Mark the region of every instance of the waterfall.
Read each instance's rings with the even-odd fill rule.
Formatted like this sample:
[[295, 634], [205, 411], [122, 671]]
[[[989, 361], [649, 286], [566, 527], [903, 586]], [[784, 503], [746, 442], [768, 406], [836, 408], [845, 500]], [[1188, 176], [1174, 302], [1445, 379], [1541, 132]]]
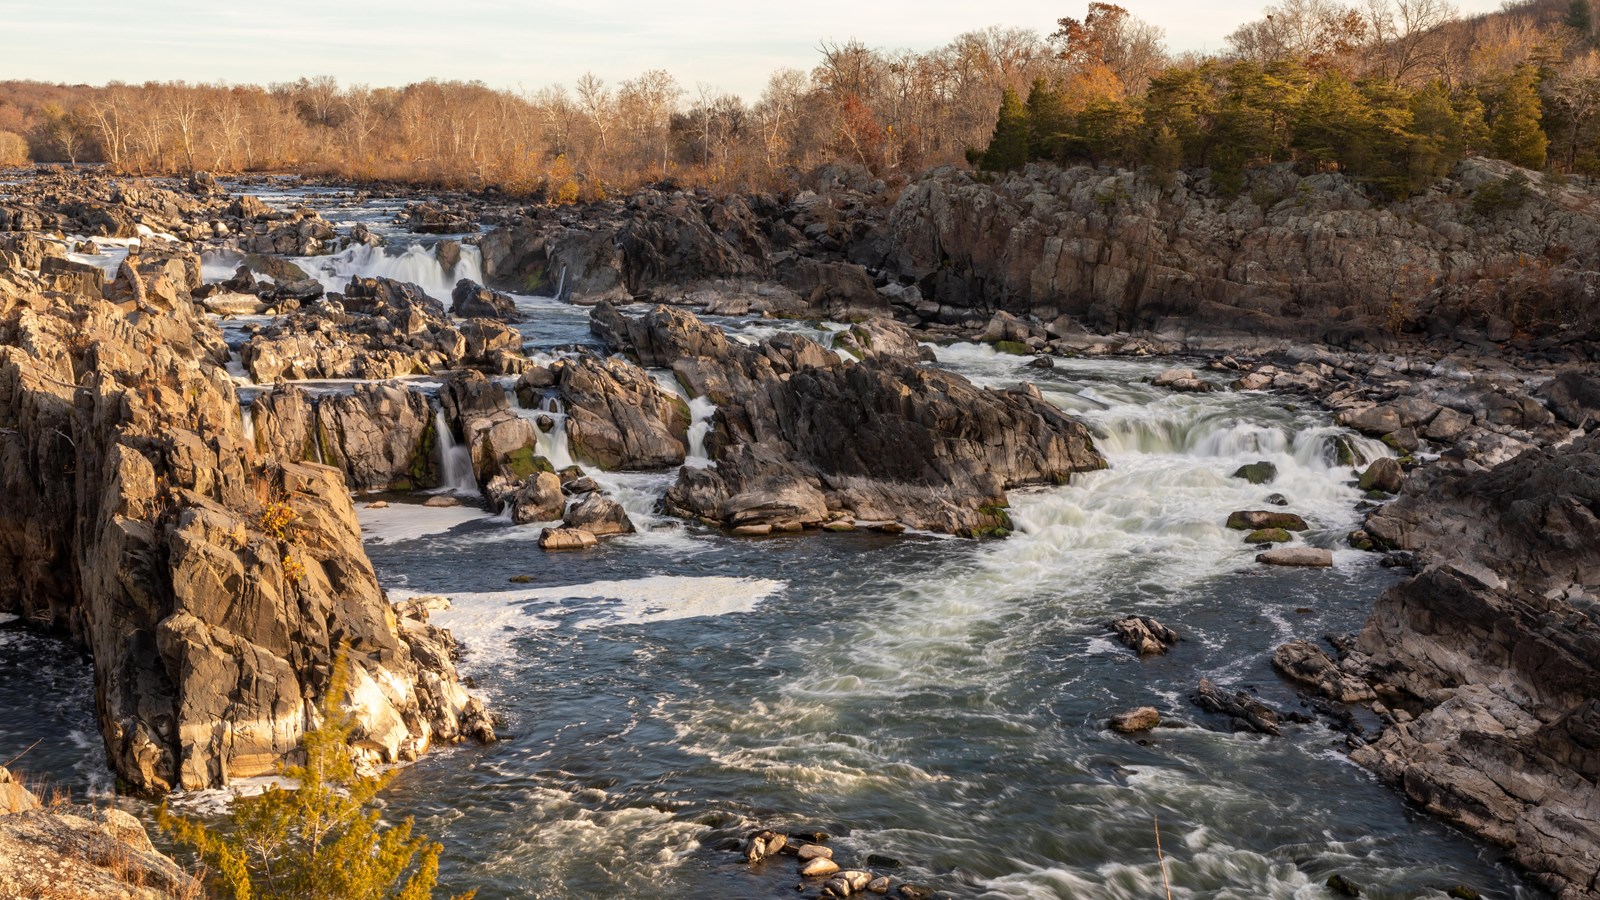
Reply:
[[457, 444], [442, 408], [436, 410], [434, 424], [440, 464], [441, 488], [451, 492], [475, 495], [479, 493], [473, 468], [470, 450], [467, 446]]
[[681, 399], [688, 407], [690, 414], [690, 423], [687, 433], [688, 446], [685, 465], [703, 468], [714, 465], [707, 453], [705, 445], [717, 407], [709, 398], [703, 396], [692, 399], [673, 373], [662, 370], [651, 370], [650, 374], [654, 382], [663, 390]]
[[548, 416], [553, 420], [554, 426], [550, 432], [538, 431], [538, 451], [559, 470], [576, 464], [571, 452], [567, 430], [567, 415], [559, 399], [553, 395], [546, 395], [537, 414]]
[[482, 284], [482, 249], [471, 245], [462, 245], [460, 262], [447, 270], [439, 261], [432, 247], [417, 243], [400, 248], [380, 246], [354, 245], [338, 253], [325, 256], [295, 258], [294, 262], [329, 291], [343, 291], [353, 277], [382, 277], [418, 285], [431, 297], [448, 302], [455, 284], [461, 278], [469, 278]]
[[258, 448], [254, 418], [253, 401], [240, 404], [240, 414], [243, 433], [249, 447], [253, 450]]
[[690, 400], [691, 424], [688, 430], [689, 450], [684, 464], [703, 468], [715, 465], [708, 455], [706, 448], [706, 439], [712, 427], [712, 423], [717, 407], [708, 397], [703, 396]]

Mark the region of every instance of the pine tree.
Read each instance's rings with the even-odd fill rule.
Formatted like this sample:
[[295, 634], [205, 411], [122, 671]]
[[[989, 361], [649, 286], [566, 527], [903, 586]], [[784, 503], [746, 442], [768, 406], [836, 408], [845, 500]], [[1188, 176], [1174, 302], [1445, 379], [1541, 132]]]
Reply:
[[1033, 82], [1026, 104], [1028, 127], [1028, 159], [1033, 160], [1054, 160], [1059, 158], [1062, 135], [1068, 127], [1069, 118], [1061, 93], [1045, 79], [1039, 78]]
[[1410, 157], [1410, 174], [1413, 187], [1420, 188], [1444, 176], [1461, 156], [1464, 149], [1462, 122], [1456, 108], [1452, 103], [1448, 88], [1443, 81], [1436, 79], [1428, 83], [1411, 98], [1412, 129], [1414, 136]]
[[1525, 168], [1542, 169], [1546, 161], [1549, 140], [1540, 124], [1542, 107], [1537, 88], [1537, 72], [1532, 66], [1524, 64], [1508, 80], [1502, 93], [1491, 128], [1491, 136], [1495, 153], [1498, 157]]
[[209, 879], [221, 896], [238, 900], [429, 900], [437, 877], [440, 846], [414, 834], [411, 818], [391, 827], [381, 826], [372, 802], [393, 776], [364, 777], [357, 774], [347, 746], [355, 721], [339, 707], [348, 683], [348, 662], [340, 653], [321, 706], [322, 724], [302, 735], [305, 764], [286, 768], [283, 775], [299, 785], [293, 791], [274, 787], [257, 797], [236, 799], [223, 828], [172, 814], [164, 804], [157, 812], [157, 821], [181, 845], [189, 846], [210, 870]]
[[1466, 87], [1454, 98], [1453, 105], [1460, 125], [1462, 152], [1469, 155], [1482, 153], [1490, 149], [1492, 141], [1486, 120], [1484, 107], [1476, 89], [1472, 87]]
[[1016, 92], [1009, 87], [1004, 90], [993, 137], [981, 163], [981, 168], [990, 171], [1011, 171], [1019, 168], [1027, 162], [1029, 150], [1029, 125], [1026, 107]]

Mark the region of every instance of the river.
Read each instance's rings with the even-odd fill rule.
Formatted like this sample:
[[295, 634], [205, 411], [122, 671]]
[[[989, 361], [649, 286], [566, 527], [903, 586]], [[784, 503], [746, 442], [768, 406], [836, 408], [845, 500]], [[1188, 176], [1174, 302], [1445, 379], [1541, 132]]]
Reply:
[[[1282, 738], [1233, 733], [1186, 701], [1201, 676], [1297, 710], [1297, 695], [1266, 664], [1282, 641], [1358, 631], [1375, 597], [1397, 577], [1341, 542], [1361, 517], [1350, 467], [1335, 463], [1338, 439], [1371, 457], [1387, 450], [1332, 426], [1327, 414], [1292, 398], [1259, 392], [1172, 393], [1146, 383], [1173, 360], [1059, 359], [1046, 371], [981, 345], [938, 347], [938, 364], [993, 387], [1033, 381], [1048, 399], [1087, 421], [1111, 467], [1056, 488], [1013, 492], [1014, 535], [994, 542], [865, 532], [737, 539], [653, 513], [673, 473], [592, 473], [624, 502], [640, 531], [579, 554], [542, 553], [536, 527], [518, 528], [476, 506], [424, 508], [425, 494], [358, 497], [370, 555], [384, 585], [397, 596], [444, 593], [454, 605], [433, 617], [466, 645], [460, 664], [504, 719], [502, 742], [436, 751], [403, 771], [386, 796], [386, 817], [416, 816], [420, 830], [443, 843], [442, 880], [450, 889], [478, 888], [480, 897], [795, 897], [792, 860], [748, 866], [729, 848], [756, 827], [828, 832], [840, 860], [861, 863], [872, 853], [901, 863], [883, 871], [955, 896], [997, 898], [1160, 898], [1165, 888], [1156, 848], [1157, 821], [1174, 898], [1318, 898], [1335, 872], [1381, 897], [1440, 897], [1459, 884], [1492, 898], [1541, 898], [1487, 846], [1421, 813], [1344, 757], [1345, 736], [1321, 724], [1288, 725]], [[25, 760], [53, 782], [81, 796], [110, 789], [94, 729], [87, 665], [73, 649], [0, 625], [0, 757], [49, 735]], [[1224, 523], [1231, 510], [1263, 508], [1276, 492], [1313, 525], [1303, 540], [1336, 549], [1333, 570], [1267, 569]], [[434, 293], [477, 271], [474, 252], [443, 273], [425, 244], [390, 231], [391, 247], [300, 261], [334, 290], [353, 274], [407, 275]], [[589, 339], [586, 310], [545, 298], [520, 297], [530, 352], [559, 353]], [[1153, 614], [1185, 637], [1171, 654], [1141, 661], [1108, 637], [1107, 621], [1127, 613]], [[270, 202], [319, 204], [331, 220], [381, 227], [393, 209], [328, 196], [257, 190]], [[1134, 738], [1105, 728], [1110, 714], [1152, 704], [1174, 725]], [[754, 340], [782, 326], [827, 339], [828, 326], [716, 319], [734, 335]], [[1261, 486], [1230, 476], [1241, 464], [1274, 462], [1277, 480]], [[225, 277], [228, 261], [209, 261], [208, 277]], [[563, 454], [559, 429], [545, 452]]]

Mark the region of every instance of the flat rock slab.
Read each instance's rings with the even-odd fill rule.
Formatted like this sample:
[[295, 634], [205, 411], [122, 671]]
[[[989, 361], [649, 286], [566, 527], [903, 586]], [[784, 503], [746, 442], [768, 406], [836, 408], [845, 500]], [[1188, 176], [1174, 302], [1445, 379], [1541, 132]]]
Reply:
[[1333, 565], [1333, 551], [1323, 548], [1301, 547], [1283, 547], [1261, 553], [1256, 556], [1256, 561], [1268, 565], [1288, 567], [1304, 567], [1327, 568]]

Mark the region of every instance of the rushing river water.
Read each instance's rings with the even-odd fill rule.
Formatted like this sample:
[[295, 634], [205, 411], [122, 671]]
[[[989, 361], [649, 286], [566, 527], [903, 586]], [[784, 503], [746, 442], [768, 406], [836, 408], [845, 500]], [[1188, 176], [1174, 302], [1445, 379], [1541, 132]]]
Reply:
[[[1344, 737], [1321, 725], [1288, 725], [1282, 738], [1229, 733], [1185, 699], [1202, 676], [1292, 710], [1297, 696], [1266, 665], [1272, 649], [1289, 638], [1354, 632], [1394, 575], [1341, 543], [1360, 518], [1350, 468], [1335, 465], [1334, 439], [1342, 435], [1370, 455], [1385, 451], [1331, 426], [1326, 414], [1265, 393], [1172, 394], [1142, 381], [1165, 367], [1160, 361], [1064, 360], [1043, 371], [983, 346], [941, 347], [938, 364], [995, 387], [1033, 380], [1048, 399], [1086, 419], [1112, 466], [1060, 488], [1013, 492], [1014, 536], [986, 542], [866, 532], [735, 539], [651, 512], [673, 474], [594, 473], [627, 505], [640, 531], [579, 555], [541, 552], [535, 527], [516, 528], [476, 507], [423, 508], [421, 496], [387, 495], [388, 509], [361, 511], [371, 556], [384, 584], [397, 594], [448, 594], [455, 606], [434, 616], [467, 646], [461, 664], [505, 719], [503, 742], [435, 752], [403, 772], [386, 797], [390, 816], [416, 815], [421, 830], [444, 843], [443, 882], [485, 897], [795, 897], [795, 869], [789, 857], [748, 867], [727, 847], [755, 827], [827, 831], [842, 861], [880, 854], [903, 863], [893, 874], [956, 896], [1003, 898], [1158, 898], [1165, 895], [1154, 837], [1158, 818], [1174, 898], [1317, 898], [1330, 874], [1339, 872], [1377, 897], [1440, 897], [1460, 883], [1491, 897], [1543, 897], [1497, 861], [1497, 852], [1420, 813], [1343, 756]], [[55, 782], [79, 792], [106, 788], [85, 665], [74, 651], [10, 625], [0, 630], [0, 758], [48, 735], [28, 759]], [[1313, 525], [1307, 542], [1336, 548], [1332, 571], [1266, 569], [1223, 523], [1231, 510], [1263, 507], [1278, 492]], [[306, 261], [326, 282], [420, 265], [436, 292], [464, 270], [446, 273], [419, 244]], [[1108, 638], [1107, 620], [1130, 612], [1156, 615], [1186, 638], [1170, 655], [1141, 661]], [[587, 310], [521, 297], [531, 351], [586, 341]], [[1178, 724], [1135, 739], [1108, 731], [1108, 715], [1148, 704]], [[1242, 463], [1275, 463], [1278, 480], [1260, 487], [1229, 476]], [[774, 324], [718, 320], [734, 334], [758, 339]]]

